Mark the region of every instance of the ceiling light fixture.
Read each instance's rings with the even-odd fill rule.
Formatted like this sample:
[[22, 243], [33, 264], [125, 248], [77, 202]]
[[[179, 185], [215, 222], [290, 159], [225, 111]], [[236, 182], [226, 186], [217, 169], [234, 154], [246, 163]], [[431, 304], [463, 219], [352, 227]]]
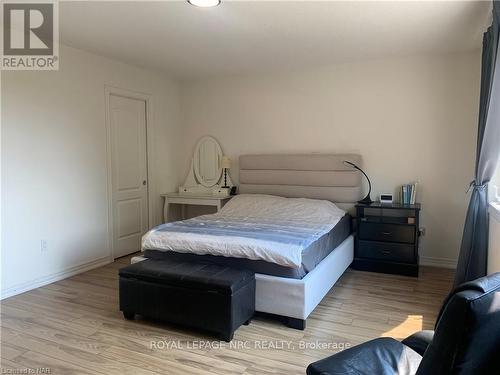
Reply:
[[221, 0], [187, 0], [189, 4], [199, 7], [214, 7], [220, 4], [221, 2]]

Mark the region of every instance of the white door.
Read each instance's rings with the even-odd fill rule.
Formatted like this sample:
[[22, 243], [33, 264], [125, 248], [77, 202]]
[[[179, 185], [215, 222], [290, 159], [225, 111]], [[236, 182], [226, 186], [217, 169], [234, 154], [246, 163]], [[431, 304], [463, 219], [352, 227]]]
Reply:
[[146, 102], [142, 100], [132, 99], [111, 94], [109, 98], [109, 113], [111, 140], [113, 233], [113, 257], [117, 258], [140, 250], [142, 236], [148, 229], [147, 149], [146, 126]]

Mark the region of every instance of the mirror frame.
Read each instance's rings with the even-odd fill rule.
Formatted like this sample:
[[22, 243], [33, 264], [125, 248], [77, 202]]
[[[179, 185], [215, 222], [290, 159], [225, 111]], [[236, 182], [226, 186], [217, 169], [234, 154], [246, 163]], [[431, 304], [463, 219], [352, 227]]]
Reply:
[[[204, 136], [196, 144], [193, 156], [193, 171], [196, 178], [199, 183], [203, 186], [209, 188], [217, 185], [221, 177], [223, 172], [221, 164], [221, 160], [223, 155], [221, 147], [219, 143], [214, 137], [208, 136]], [[196, 161], [196, 157], [200, 150], [201, 145], [208, 140], [216, 144], [218, 155], [217, 160], [217, 164], [218, 169], [216, 181], [214, 183], [210, 182], [209, 183], [204, 180], [200, 174], [199, 165]]]

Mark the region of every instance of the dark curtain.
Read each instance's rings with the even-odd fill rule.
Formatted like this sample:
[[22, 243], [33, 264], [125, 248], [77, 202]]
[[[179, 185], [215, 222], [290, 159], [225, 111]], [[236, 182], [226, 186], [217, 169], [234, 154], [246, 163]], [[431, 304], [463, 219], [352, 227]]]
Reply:
[[479, 118], [476, 157], [475, 179], [471, 184], [472, 194], [468, 208], [464, 229], [454, 286], [486, 275], [487, 271], [488, 241], [488, 233], [489, 229], [488, 214], [487, 186], [495, 171], [500, 153], [500, 59], [497, 59], [499, 35], [500, 11], [500, 1], [496, 0], [493, 3], [493, 22], [483, 37], [483, 42]]

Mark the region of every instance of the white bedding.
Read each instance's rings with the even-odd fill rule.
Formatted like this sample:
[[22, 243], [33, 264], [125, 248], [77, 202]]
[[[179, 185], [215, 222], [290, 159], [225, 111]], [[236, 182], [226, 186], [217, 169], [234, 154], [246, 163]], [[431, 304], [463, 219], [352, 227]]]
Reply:
[[283, 266], [298, 268], [302, 263], [302, 250], [331, 230], [346, 213], [330, 201], [299, 198], [286, 198], [267, 195], [244, 194], [233, 197], [217, 214], [202, 216], [180, 222], [163, 224], [153, 229], [144, 235], [141, 249], [147, 249], [204, 255], [211, 255], [262, 260]]

